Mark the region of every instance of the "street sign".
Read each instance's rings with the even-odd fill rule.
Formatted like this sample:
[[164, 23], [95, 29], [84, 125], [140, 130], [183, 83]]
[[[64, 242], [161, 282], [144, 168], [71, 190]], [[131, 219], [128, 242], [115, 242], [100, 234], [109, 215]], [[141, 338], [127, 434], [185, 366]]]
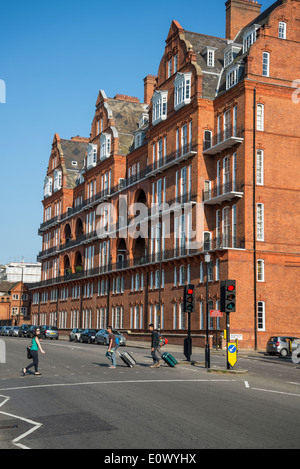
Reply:
[[219, 310], [210, 310], [210, 317], [223, 317], [223, 312], [222, 312]]
[[237, 351], [236, 344], [234, 343], [228, 343], [228, 351], [227, 349], [228, 362], [232, 367], [236, 364], [237, 360]]

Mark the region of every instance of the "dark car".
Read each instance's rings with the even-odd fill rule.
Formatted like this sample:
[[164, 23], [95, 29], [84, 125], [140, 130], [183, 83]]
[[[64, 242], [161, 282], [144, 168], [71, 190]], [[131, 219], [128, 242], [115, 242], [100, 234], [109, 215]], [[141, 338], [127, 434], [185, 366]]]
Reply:
[[50, 338], [50, 340], [54, 339], [58, 340], [59, 338], [59, 332], [57, 327], [55, 326], [47, 326], [45, 325], [41, 327], [41, 338], [43, 339]]
[[33, 325], [26, 331], [25, 336], [25, 337], [30, 338], [32, 338], [34, 333], [37, 328], [41, 328], [39, 327], [41, 326]]
[[26, 337], [26, 334], [29, 328], [33, 326], [29, 324], [24, 324], [22, 325], [21, 326], [19, 330], [19, 337]]
[[95, 338], [97, 331], [98, 330], [90, 329], [85, 329], [81, 334], [79, 339], [80, 343], [86, 342], [87, 343], [95, 343]]
[[[108, 345], [109, 343], [109, 334], [107, 330], [105, 329], [100, 329], [96, 336], [96, 343], [99, 344]], [[125, 346], [126, 344], [126, 340], [125, 336], [118, 331], [116, 330], [111, 331], [117, 336], [118, 336], [120, 340], [119, 345], [121, 346]]]

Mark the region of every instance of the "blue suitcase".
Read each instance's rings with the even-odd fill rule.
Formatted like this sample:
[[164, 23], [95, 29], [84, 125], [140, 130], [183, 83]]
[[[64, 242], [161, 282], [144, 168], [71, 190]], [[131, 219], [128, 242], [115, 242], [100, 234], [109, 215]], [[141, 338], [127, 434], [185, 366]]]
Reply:
[[178, 363], [176, 359], [169, 353], [166, 352], [162, 354], [161, 357], [168, 366], [173, 367]]

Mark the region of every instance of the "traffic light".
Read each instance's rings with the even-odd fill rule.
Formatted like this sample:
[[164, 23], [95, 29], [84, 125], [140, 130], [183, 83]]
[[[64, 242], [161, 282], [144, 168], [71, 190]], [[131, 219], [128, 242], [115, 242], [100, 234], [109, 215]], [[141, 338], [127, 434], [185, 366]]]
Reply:
[[226, 280], [221, 282], [221, 289], [220, 293], [221, 301], [221, 311], [227, 313], [235, 312], [236, 310], [236, 281], [234, 280]]
[[184, 286], [184, 312], [186, 312], [190, 313], [194, 312], [195, 306], [195, 290], [194, 285], [190, 285], [190, 284]]

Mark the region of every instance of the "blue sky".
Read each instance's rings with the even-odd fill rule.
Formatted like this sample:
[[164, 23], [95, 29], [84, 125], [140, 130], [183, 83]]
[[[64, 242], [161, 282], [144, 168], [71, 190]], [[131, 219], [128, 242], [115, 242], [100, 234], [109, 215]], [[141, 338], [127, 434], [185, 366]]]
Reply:
[[[46, 2], [39, 0], [16, 1], [12, 0], [0, 6], [1, 25], [0, 32], [0, 78], [6, 82], [6, 104], [0, 104], [0, 151], [1, 167], [0, 200], [1, 218], [0, 241], [0, 264], [15, 260], [35, 261], [37, 253], [41, 250], [41, 238], [36, 234], [42, 218], [43, 183], [51, 150], [54, 133], [68, 139], [76, 135], [89, 137], [98, 90], [103, 89], [110, 98], [119, 93], [136, 96], [143, 102], [143, 78], [149, 74], [156, 74], [164, 50], [165, 42], [172, 20], [177, 20], [184, 29], [220, 37], [225, 37], [225, 0], [200, 1], [193, 0], [187, 3], [177, 0], [165, 0], [159, 3], [137, 1], [65, 0]], [[263, 10], [272, 4], [273, 0], [262, 0]]]

